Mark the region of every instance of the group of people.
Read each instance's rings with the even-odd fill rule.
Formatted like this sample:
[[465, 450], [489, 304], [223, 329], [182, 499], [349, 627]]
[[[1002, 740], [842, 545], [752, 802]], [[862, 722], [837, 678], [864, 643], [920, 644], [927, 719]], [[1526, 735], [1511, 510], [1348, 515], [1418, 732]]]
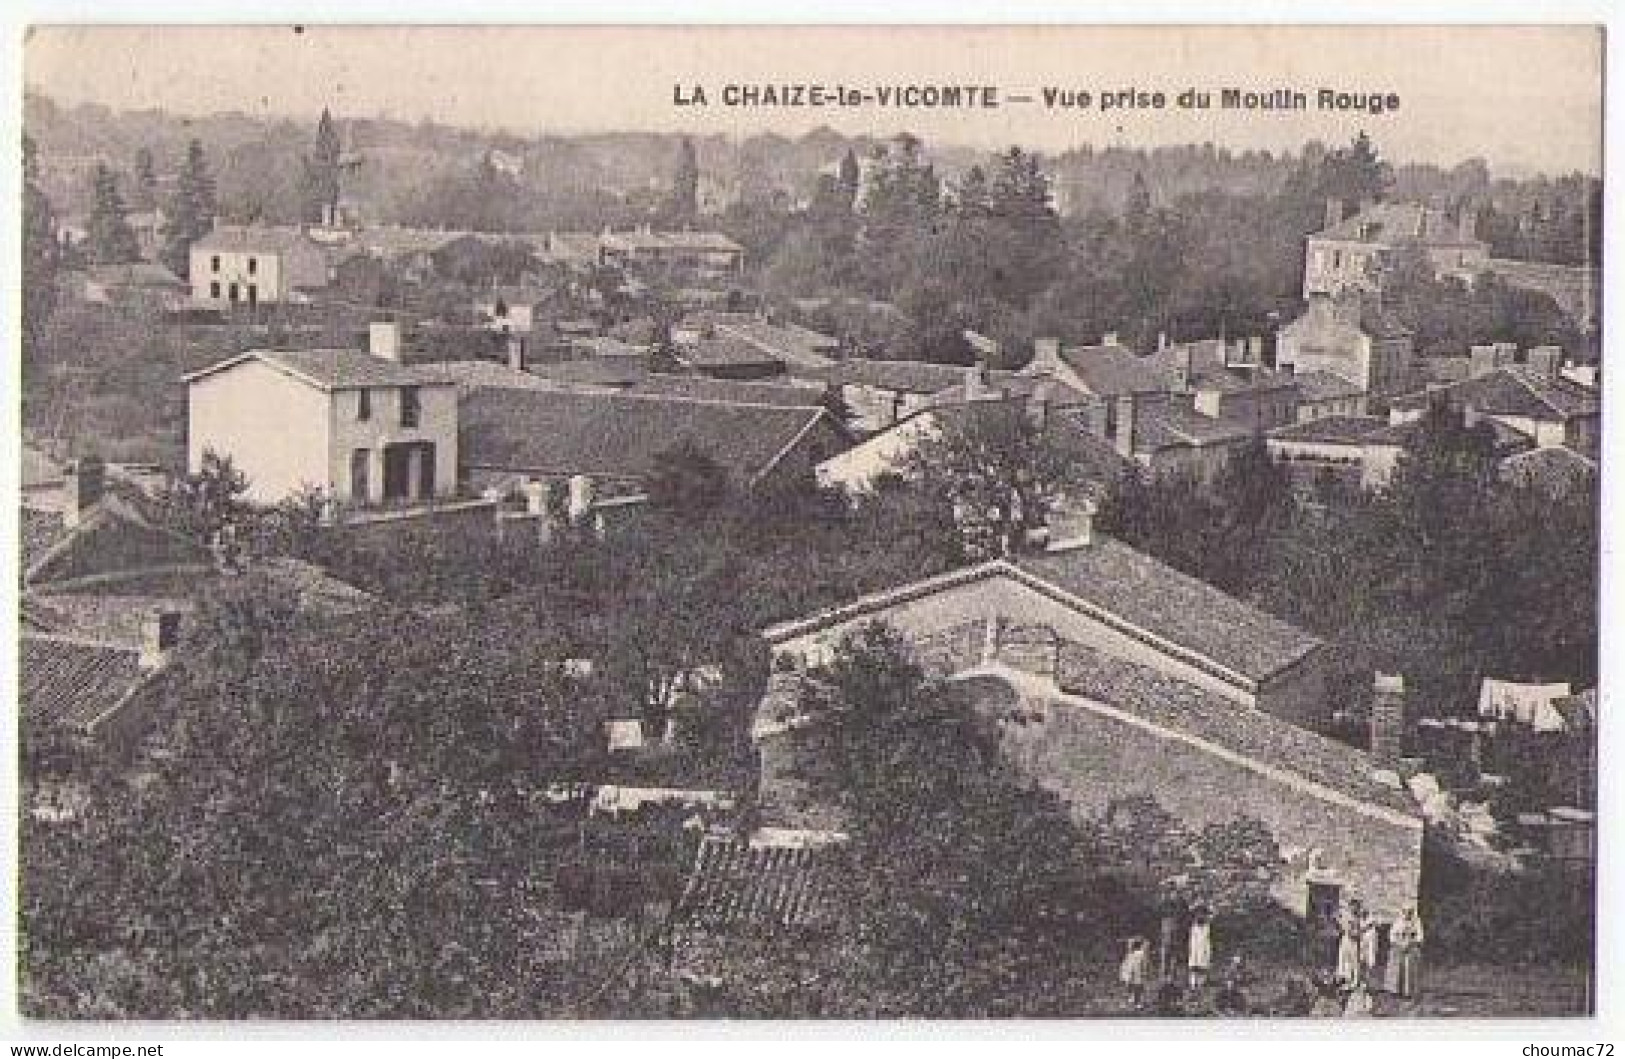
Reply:
[[[1317, 995], [1309, 1015], [1369, 1016], [1375, 1013], [1374, 995], [1383, 992], [1411, 1002], [1420, 998], [1423, 928], [1416, 908], [1408, 907], [1391, 923], [1385, 923], [1356, 900], [1340, 913], [1327, 915], [1321, 924], [1322, 950], [1313, 980]], [[1183, 979], [1194, 992], [1207, 987], [1214, 964], [1214, 941], [1211, 909], [1200, 903], [1189, 907], [1176, 896], [1163, 901], [1155, 968], [1150, 941], [1141, 935], [1130, 938], [1117, 975], [1136, 1011], [1144, 1009], [1151, 998], [1160, 1012], [1169, 996], [1178, 997]], [[1214, 1000], [1217, 1011], [1245, 1011], [1240, 958], [1233, 957], [1220, 979]], [[1159, 984], [1155, 998], [1147, 997], [1154, 980]]]
[[1389, 993], [1402, 998], [1414, 1000], [1420, 995], [1421, 962], [1424, 931], [1415, 907], [1408, 907], [1390, 924], [1385, 924], [1356, 900], [1334, 920], [1329, 917], [1324, 932], [1336, 931], [1335, 954], [1332, 964], [1333, 981], [1347, 994]]

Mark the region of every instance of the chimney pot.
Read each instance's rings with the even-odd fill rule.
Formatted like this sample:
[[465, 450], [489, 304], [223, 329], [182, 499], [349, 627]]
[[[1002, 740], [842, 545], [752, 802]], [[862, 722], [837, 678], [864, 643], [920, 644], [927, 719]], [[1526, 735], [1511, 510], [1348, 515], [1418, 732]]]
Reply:
[[369, 352], [374, 356], [387, 360], [399, 362], [401, 358], [401, 340], [399, 323], [394, 321], [375, 321], [369, 324]]
[[574, 475], [568, 481], [568, 515], [571, 523], [578, 523], [585, 519], [591, 511], [595, 497], [595, 486], [592, 479], [585, 475]]
[[1059, 338], [1045, 338], [1034, 339], [1034, 357], [1032, 363], [1032, 367], [1035, 371], [1054, 372], [1060, 367], [1060, 352], [1061, 344]]

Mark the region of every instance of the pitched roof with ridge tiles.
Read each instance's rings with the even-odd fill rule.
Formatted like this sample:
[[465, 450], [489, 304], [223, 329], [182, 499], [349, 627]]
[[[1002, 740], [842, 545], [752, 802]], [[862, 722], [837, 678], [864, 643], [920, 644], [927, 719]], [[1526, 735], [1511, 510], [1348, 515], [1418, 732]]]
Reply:
[[517, 470], [546, 475], [586, 475], [636, 479], [648, 473], [657, 454], [685, 440], [699, 447], [735, 475], [749, 482], [770, 470], [799, 439], [822, 422], [837, 430], [824, 409], [729, 402], [622, 393], [483, 389], [464, 395], [460, 402], [460, 446], [463, 462], [472, 467]]
[[19, 643], [18, 693], [19, 714], [25, 723], [40, 722], [85, 730], [123, 705], [145, 682], [150, 673], [141, 666], [138, 650], [55, 635], [24, 633]]
[[690, 926], [719, 930], [754, 929], [762, 930], [811, 929], [831, 926], [841, 914], [841, 903], [836, 885], [841, 861], [838, 853], [828, 848], [794, 848], [753, 845], [730, 838], [707, 836], [701, 843], [688, 884], [678, 904], [676, 916]]

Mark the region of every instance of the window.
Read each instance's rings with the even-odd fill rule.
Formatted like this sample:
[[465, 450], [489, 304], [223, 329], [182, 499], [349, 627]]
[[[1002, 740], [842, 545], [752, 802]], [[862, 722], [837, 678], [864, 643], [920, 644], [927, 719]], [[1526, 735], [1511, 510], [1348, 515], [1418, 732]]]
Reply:
[[421, 412], [420, 401], [420, 393], [417, 387], [403, 387], [400, 392], [400, 426], [405, 427], [415, 427], [419, 425]]
[[240, 289], [238, 284], [234, 282], [228, 286], [228, 300], [235, 305], [240, 299]]
[[220, 258], [218, 255], [214, 255], [210, 258], [211, 263], [210, 267], [212, 272], [217, 273], [220, 271]]
[[358, 391], [357, 421], [368, 421], [371, 417], [371, 399], [370, 390], [363, 388]]
[[247, 271], [249, 275], [255, 275], [257, 272], [257, 258], [250, 256], [247, 261]]
[[210, 297], [217, 300], [221, 294], [221, 287], [219, 281], [214, 281], [210, 283]]

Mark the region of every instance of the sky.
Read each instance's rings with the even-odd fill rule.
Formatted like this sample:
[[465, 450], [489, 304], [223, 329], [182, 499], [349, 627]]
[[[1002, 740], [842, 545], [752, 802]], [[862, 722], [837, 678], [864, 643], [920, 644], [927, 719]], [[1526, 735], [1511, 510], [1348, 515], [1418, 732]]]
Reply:
[[[1296, 150], [1308, 139], [1341, 144], [1364, 128], [1390, 160], [1448, 164], [1483, 156], [1497, 172], [1601, 170], [1602, 36], [1595, 27], [1526, 26], [1110, 27], [1042, 26], [374, 27], [313, 25], [252, 27], [35, 26], [25, 42], [25, 84], [61, 103], [97, 102], [118, 109], [159, 108], [192, 115], [229, 110], [308, 119], [328, 105], [341, 117], [391, 117], [535, 134], [636, 130], [744, 136], [766, 131], [796, 136], [818, 126], [887, 137], [905, 129], [930, 140], [994, 149], [1014, 143], [1051, 153], [1082, 144], [1139, 146], [1210, 141], [1234, 149]], [[846, 85], [870, 92], [887, 85], [990, 85], [1004, 102], [997, 109], [789, 108], [723, 106], [725, 85]], [[1310, 97], [1305, 110], [1223, 110], [1217, 93], [1226, 86], [1250, 91], [1297, 90]], [[1398, 94], [1399, 109], [1380, 114], [1318, 109], [1321, 88], [1352, 94]], [[1166, 93], [1166, 106], [1100, 109], [1101, 95], [1126, 90]], [[1083, 109], [1044, 107], [1043, 87], [1088, 91], [1093, 105]], [[1211, 110], [1179, 109], [1176, 97], [1188, 87], [1214, 92]], [[692, 99], [696, 85], [706, 92], [708, 106], [674, 104], [677, 91]]]

